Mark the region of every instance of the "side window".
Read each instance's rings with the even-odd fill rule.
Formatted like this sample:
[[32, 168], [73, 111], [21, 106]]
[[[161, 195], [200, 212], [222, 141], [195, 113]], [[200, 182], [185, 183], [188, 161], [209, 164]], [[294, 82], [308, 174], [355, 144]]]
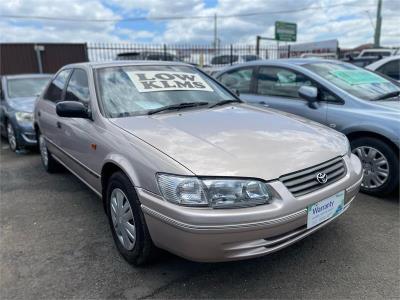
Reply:
[[282, 97], [295, 98], [299, 98], [298, 91], [299, 88], [304, 85], [311, 86], [315, 85], [308, 78], [303, 75], [287, 69], [276, 67], [261, 67], [259, 70], [256, 80], [257, 80], [257, 93], [261, 95], [278, 96]]
[[223, 84], [229, 88], [233, 90], [237, 90], [241, 93], [250, 93], [251, 85], [251, 81], [253, 74], [253, 68], [240, 68], [223, 74], [219, 77], [219, 81]]
[[45, 94], [44, 98], [53, 102], [58, 102], [62, 100], [62, 94], [65, 84], [66, 80], [70, 74], [70, 70], [63, 70], [55, 77], [49, 86]]
[[390, 77], [396, 80], [400, 80], [400, 59], [396, 60], [394, 60], [387, 63], [378, 68], [377, 71]]
[[319, 88], [318, 90], [319, 94], [318, 97], [320, 101], [332, 102], [338, 104], [343, 104], [343, 101], [339, 98], [332, 94], [330, 92], [323, 88]]
[[87, 75], [85, 71], [81, 69], [74, 69], [69, 81], [68, 84], [66, 92], [65, 99], [67, 101], [77, 101], [81, 102], [86, 105], [88, 104], [89, 100], [89, 91], [88, 80]]

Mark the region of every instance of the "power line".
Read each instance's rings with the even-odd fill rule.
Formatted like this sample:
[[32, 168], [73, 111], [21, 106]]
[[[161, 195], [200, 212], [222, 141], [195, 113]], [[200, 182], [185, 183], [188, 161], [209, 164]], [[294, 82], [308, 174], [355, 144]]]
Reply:
[[[149, 21], [165, 21], [174, 20], [197, 19], [209, 19], [214, 18], [214, 14], [210, 15], [179, 16], [149, 17], [120, 18], [104, 19], [92, 19], [56, 17], [43, 16], [31, 15], [0, 15], [0, 18], [11, 19], [22, 19], [37, 20], [56, 21], [79, 22], [126, 22]], [[366, 5], [360, 5], [358, 1], [352, 1], [348, 2], [344, 2], [339, 4], [328, 5], [322, 6], [322, 5], [311, 7], [306, 7], [295, 9], [275, 11], [271, 11], [255, 12], [238, 14], [226, 15], [218, 15], [218, 19], [219, 18], [253, 17], [251, 16], [266, 15], [281, 14], [296, 13], [304, 11], [313, 10], [317, 10], [336, 7], [345, 6], [366, 7], [375, 6], [374, 4]]]

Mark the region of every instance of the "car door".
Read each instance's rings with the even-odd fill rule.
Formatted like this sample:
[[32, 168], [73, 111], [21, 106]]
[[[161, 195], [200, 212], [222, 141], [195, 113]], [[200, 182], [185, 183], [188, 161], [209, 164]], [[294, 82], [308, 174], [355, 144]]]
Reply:
[[223, 84], [234, 92], [238, 91], [240, 94], [240, 98], [244, 97], [245, 98], [252, 93], [253, 87], [252, 85], [254, 82], [255, 67], [239, 67], [228, 71], [219, 76], [218, 75], [218, 80]]
[[40, 132], [45, 136], [48, 141], [47, 145], [50, 151], [57, 156], [60, 156], [60, 152], [59, 127], [60, 125], [58, 120], [59, 118], [56, 113], [56, 104], [63, 100], [64, 94], [65, 85], [71, 71], [70, 69], [65, 69], [58, 73], [54, 79], [52, 80], [43, 96], [43, 98], [38, 102], [38, 106], [36, 110], [36, 117], [38, 121]]
[[[100, 134], [95, 122], [91, 119], [81, 118], [60, 118], [60, 126], [59, 131], [63, 153], [63, 160], [69, 168], [90, 185], [93, 187], [96, 186], [99, 177], [94, 170], [98, 169], [97, 161], [95, 155], [95, 151], [100, 138], [97, 138]], [[83, 103], [91, 112], [91, 97], [89, 89], [88, 75], [85, 69], [75, 68], [69, 78], [65, 93], [65, 101], [77, 101]]]
[[[254, 104], [260, 104], [283, 111], [295, 114], [318, 122], [323, 124], [327, 124], [327, 103], [323, 99], [326, 92], [312, 80], [299, 72], [287, 68], [276, 66], [260, 66], [257, 70], [255, 77], [254, 92], [248, 96], [244, 96], [243, 100], [247, 101]], [[319, 89], [319, 98], [321, 101], [318, 102], [317, 108], [313, 109], [308, 106], [306, 101], [300, 98], [298, 94], [298, 90], [302, 85], [310, 86], [314, 86]]]

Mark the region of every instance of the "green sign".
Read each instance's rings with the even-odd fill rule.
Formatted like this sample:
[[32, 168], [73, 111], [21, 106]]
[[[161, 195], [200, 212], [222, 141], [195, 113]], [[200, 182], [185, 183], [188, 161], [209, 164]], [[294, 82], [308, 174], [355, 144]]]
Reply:
[[297, 33], [297, 24], [295, 23], [290, 23], [278, 21], [276, 21], [275, 24], [275, 39], [278, 41], [289, 41], [294, 42], [296, 41]]
[[351, 85], [370, 84], [379, 83], [383, 83], [388, 82], [387, 80], [373, 73], [367, 71], [361, 70], [338, 70], [334, 71], [330, 71], [331, 74], [336, 77], [346, 82]]

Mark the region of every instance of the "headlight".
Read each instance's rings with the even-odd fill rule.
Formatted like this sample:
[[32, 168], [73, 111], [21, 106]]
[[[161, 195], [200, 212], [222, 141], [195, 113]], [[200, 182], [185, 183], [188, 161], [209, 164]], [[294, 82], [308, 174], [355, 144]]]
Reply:
[[23, 112], [16, 112], [15, 115], [16, 119], [18, 123], [33, 123], [33, 113]]
[[347, 150], [347, 156], [350, 157], [351, 157], [352, 152], [351, 145], [348, 139], [347, 138], [346, 136]]
[[201, 178], [186, 176], [177, 176], [165, 174], [157, 174], [157, 180], [162, 196], [168, 201], [176, 204], [188, 206], [207, 206], [215, 208], [230, 208], [249, 207], [268, 203], [271, 199], [271, 195], [269, 187], [266, 183], [257, 180], [227, 179], [217, 179]]

